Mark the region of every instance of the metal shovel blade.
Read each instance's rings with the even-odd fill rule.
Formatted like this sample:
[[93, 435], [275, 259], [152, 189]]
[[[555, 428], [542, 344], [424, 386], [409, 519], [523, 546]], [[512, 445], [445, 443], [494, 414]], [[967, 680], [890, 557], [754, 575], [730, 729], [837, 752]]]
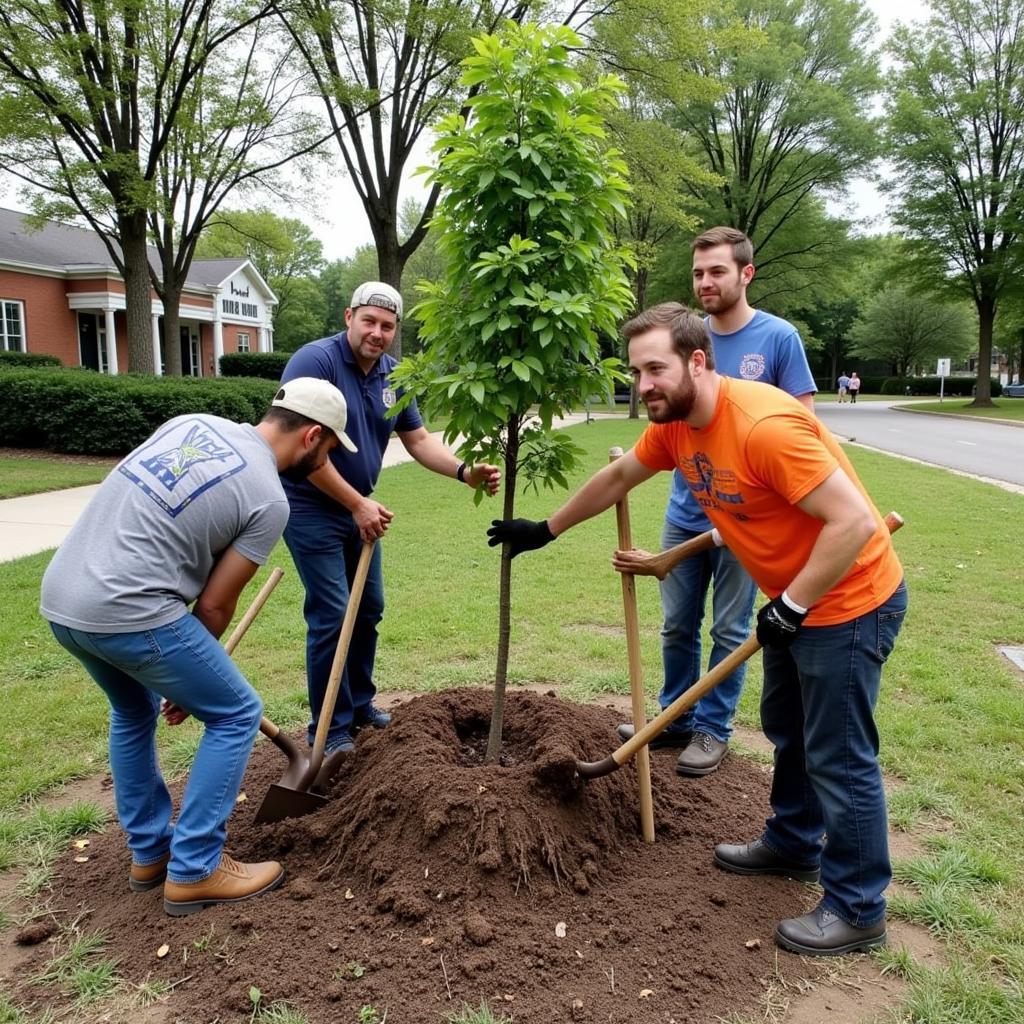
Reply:
[[273, 823], [289, 818], [300, 817], [318, 810], [329, 802], [327, 798], [311, 792], [293, 789], [274, 783], [269, 789], [254, 820], [258, 823]]

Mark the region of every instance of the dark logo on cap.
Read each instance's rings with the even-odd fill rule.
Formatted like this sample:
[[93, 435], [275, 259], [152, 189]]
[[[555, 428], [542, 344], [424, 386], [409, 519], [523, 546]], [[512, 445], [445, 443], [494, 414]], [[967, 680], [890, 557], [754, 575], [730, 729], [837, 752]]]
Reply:
[[279, 401], [285, 397], [285, 389], [281, 387], [275, 396], [274, 401]]

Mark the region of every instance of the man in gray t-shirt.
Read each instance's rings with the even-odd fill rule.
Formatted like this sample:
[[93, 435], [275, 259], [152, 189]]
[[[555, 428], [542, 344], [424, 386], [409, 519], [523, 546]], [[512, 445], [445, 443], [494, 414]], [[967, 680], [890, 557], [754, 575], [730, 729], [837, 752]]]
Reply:
[[[261, 700], [217, 642], [233, 615], [240, 593], [281, 537], [289, 510], [278, 472], [299, 479], [321, 467], [335, 444], [354, 447], [345, 432], [347, 409], [342, 393], [325, 381], [301, 377], [280, 388], [266, 417], [254, 427], [203, 414], [181, 416], [167, 422], [122, 461], [105, 480], [53, 558], [43, 577], [40, 608], [59, 642], [78, 659], [111, 704], [110, 757], [118, 813], [133, 857], [128, 882], [133, 892], [152, 889], [164, 882], [164, 909], [176, 916], [261, 894], [280, 885], [284, 871], [279, 863], [240, 864], [223, 852], [227, 818], [234, 805], [262, 713]], [[206, 724], [175, 825], [171, 826], [172, 803], [156, 762], [155, 732], [163, 697], [176, 721], [189, 713]]]

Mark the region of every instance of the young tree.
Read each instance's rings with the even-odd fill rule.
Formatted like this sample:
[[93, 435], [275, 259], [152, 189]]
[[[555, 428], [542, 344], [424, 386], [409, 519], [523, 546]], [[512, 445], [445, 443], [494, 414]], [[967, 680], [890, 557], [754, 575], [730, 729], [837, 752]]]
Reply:
[[[586, 87], [568, 59], [579, 38], [567, 27], [508, 26], [497, 34], [473, 40], [477, 55], [466, 60], [460, 87], [479, 91], [469, 102], [471, 116], [451, 115], [442, 122], [435, 149], [440, 158], [431, 179], [442, 192], [434, 218], [448, 271], [440, 284], [426, 287], [419, 312], [426, 349], [402, 362], [395, 378], [431, 412], [450, 412], [446, 441], [463, 438], [461, 451], [469, 461], [501, 461], [504, 468], [504, 519], [512, 518], [519, 483], [565, 486], [575, 448], [565, 436], [549, 433], [552, 419], [595, 391], [612, 388], [616, 360], [601, 360], [600, 338], [615, 335], [620, 318], [631, 306], [626, 254], [616, 244], [611, 225], [625, 213], [625, 166], [618, 153], [608, 148], [602, 118], [613, 106], [618, 82], [606, 77]], [[499, 628], [494, 705], [486, 757], [493, 761], [499, 754], [510, 636], [511, 561], [505, 549], [500, 568]]]
[[931, 0], [932, 15], [924, 26], [898, 28], [890, 45], [897, 64], [889, 83], [889, 138], [895, 173], [888, 188], [895, 197], [894, 218], [912, 238], [917, 272], [937, 288], [946, 285], [953, 294], [971, 297], [978, 316], [978, 372], [974, 406], [991, 406], [990, 370], [993, 330], [1000, 301], [1016, 287], [1023, 269], [1021, 235], [1024, 219], [1024, 112], [1020, 99], [1024, 84], [1024, 2], [1020, 0]]
[[860, 317], [852, 327], [849, 354], [887, 362], [896, 376], [905, 377], [942, 357], [950, 357], [955, 360], [970, 354], [974, 325], [969, 308], [962, 303], [952, 303], [933, 296], [912, 292], [900, 285], [877, 292], [866, 304]]

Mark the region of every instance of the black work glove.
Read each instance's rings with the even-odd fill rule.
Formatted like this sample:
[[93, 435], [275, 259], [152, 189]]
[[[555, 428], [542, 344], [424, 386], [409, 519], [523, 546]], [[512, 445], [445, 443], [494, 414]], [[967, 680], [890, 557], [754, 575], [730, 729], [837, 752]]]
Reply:
[[778, 649], [787, 649], [792, 645], [807, 613], [797, 612], [784, 603], [780, 595], [761, 608], [757, 617], [756, 638], [763, 647], [770, 647]]
[[555, 539], [548, 526], [547, 520], [537, 522], [526, 519], [514, 519], [512, 520], [493, 520], [491, 527], [487, 530], [489, 546], [497, 546], [506, 542], [510, 543], [510, 559], [522, 552], [541, 548]]

